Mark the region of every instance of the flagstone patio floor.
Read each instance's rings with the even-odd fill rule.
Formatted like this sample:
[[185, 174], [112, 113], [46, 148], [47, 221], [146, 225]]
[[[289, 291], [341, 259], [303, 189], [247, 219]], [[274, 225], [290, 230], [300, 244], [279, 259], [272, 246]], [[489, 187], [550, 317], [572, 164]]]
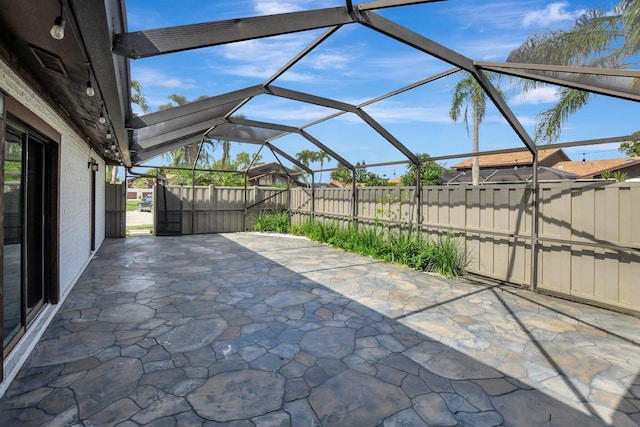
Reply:
[[171, 237], [139, 237], [105, 241], [0, 402], [1, 426], [138, 426], [488, 426], [632, 426], [640, 424], [640, 322], [638, 318], [513, 288], [450, 280], [352, 254], [300, 238], [249, 233]]

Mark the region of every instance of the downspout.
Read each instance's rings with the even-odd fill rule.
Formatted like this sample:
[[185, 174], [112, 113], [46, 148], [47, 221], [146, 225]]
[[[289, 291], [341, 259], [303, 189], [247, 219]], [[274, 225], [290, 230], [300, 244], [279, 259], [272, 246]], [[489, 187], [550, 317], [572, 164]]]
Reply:
[[531, 194], [532, 199], [531, 214], [532, 219], [531, 234], [531, 257], [530, 288], [532, 291], [536, 291], [538, 286], [538, 248], [539, 226], [539, 217], [538, 213], [539, 209], [539, 192], [538, 169], [538, 151], [532, 153], [533, 157], [533, 176]]

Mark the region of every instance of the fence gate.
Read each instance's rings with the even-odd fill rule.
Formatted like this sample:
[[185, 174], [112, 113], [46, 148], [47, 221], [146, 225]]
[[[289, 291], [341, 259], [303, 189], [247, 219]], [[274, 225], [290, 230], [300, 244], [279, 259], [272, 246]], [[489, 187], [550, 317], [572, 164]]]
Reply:
[[170, 190], [173, 190], [162, 183], [158, 183], [155, 188], [154, 203], [153, 205], [155, 218], [156, 235], [161, 236], [173, 236], [182, 234], [182, 220], [183, 204], [181, 196]]
[[121, 183], [106, 183], [105, 190], [105, 237], [110, 238], [124, 238], [126, 235], [126, 186]]

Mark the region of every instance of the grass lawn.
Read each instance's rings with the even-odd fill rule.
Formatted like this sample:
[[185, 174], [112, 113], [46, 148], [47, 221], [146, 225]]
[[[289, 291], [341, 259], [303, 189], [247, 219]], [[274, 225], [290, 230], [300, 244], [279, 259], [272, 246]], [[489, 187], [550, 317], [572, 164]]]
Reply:
[[126, 210], [129, 211], [134, 211], [138, 208], [137, 207], [138, 200], [127, 200]]
[[144, 235], [146, 230], [149, 234], [153, 234], [153, 225], [137, 225], [135, 226], [127, 226], [126, 229], [126, 236], [130, 236], [132, 231], [135, 231], [139, 232], [134, 234], [140, 234], [142, 231]]

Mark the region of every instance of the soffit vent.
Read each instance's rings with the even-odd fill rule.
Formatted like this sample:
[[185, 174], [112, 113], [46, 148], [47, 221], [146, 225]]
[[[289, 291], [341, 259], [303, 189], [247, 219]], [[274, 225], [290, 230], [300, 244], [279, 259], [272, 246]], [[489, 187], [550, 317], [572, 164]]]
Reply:
[[34, 54], [39, 63], [45, 68], [49, 70], [65, 76], [68, 76], [66, 69], [60, 57], [52, 53], [46, 51], [38, 47], [29, 44], [30, 49]]

